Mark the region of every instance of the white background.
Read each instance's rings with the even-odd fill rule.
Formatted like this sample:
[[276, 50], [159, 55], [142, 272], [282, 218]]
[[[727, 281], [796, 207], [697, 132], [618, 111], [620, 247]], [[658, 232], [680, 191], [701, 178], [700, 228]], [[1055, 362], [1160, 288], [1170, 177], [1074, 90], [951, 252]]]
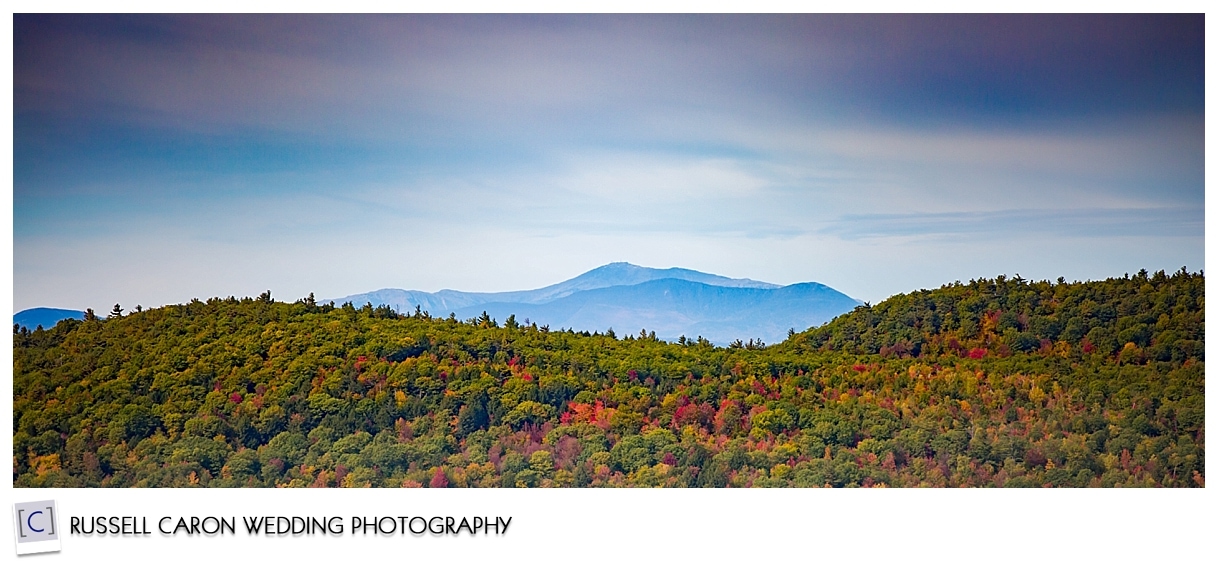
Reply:
[[[13, 502], [52, 498], [59, 504], [63, 551], [54, 560], [141, 560], [170, 555], [176, 560], [216, 560], [234, 556], [252, 560], [350, 560], [369, 556], [377, 560], [468, 559], [583, 559], [604, 560], [765, 559], [784, 555], [799, 559], [1028, 560], [1161, 560], [1211, 553], [1214, 530], [1209, 490], [912, 490], [908, 489], [692, 490], [436, 490], [422, 489], [86, 490], [13, 490]], [[512, 524], [502, 536], [352, 536], [349, 517], [354, 516], [512, 516]], [[343, 516], [344, 536], [248, 536], [241, 516]], [[70, 516], [146, 516], [151, 536], [74, 536], [67, 532]], [[236, 536], [163, 536], [155, 529], [159, 518], [191, 516], [237, 517]]]

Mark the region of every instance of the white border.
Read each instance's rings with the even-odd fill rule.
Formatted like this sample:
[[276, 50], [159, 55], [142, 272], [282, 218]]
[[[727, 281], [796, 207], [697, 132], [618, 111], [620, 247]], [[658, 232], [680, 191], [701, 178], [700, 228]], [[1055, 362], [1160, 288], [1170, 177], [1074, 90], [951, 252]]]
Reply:
[[[978, 558], [1002, 560], [1215, 558], [1215, 492], [1210, 488], [1199, 490], [520, 490], [154, 490], [14, 489], [7, 479], [2, 483], [7, 503], [55, 498], [65, 530], [71, 516], [130, 515], [147, 517], [205, 515], [324, 515], [501, 514], [514, 517], [509, 533], [501, 537], [298, 537], [83, 537], [64, 532], [58, 560], [135, 559], [170, 556], [177, 560], [209, 560], [230, 556], [345, 560], [373, 554], [399, 560], [437, 556], [549, 559], [748, 558], [790, 555], [803, 559], [947, 559]], [[1001, 11], [1205, 11], [1198, 2], [1123, 3], [1003, 2], [986, 4], [939, 2], [898, 5], [886, 2], [822, 5], [781, 2], [513, 2], [385, 3], [368, 1], [280, 3], [193, 0], [184, 3], [140, 2], [84, 3], [78, 2], [16, 3], [14, 12], [75, 11], [278, 11], [282, 8], [307, 12], [404, 10], [528, 12], [562, 10], [609, 12], [848, 10], [949, 11], [979, 8]], [[2, 116], [10, 134], [2, 136], [6, 213], [1, 213], [6, 290], [0, 292], [5, 309], [12, 311], [12, 112]], [[0, 419], [0, 448], [12, 451], [12, 334], [1, 347], [5, 413]], [[12, 17], [3, 21], [7, 104], [12, 107]], [[1213, 101], [1215, 48], [1207, 41], [1207, 107]], [[1206, 192], [1210, 194], [1214, 143], [1207, 132]], [[1214, 263], [1213, 229], [1207, 227], [1207, 262]], [[1215, 216], [1213, 197], [1206, 197], [1207, 216]], [[1207, 131], [1216, 130], [1213, 114], [1206, 114]], [[1206, 410], [1215, 411], [1214, 396], [1206, 396]], [[1214, 345], [1207, 339], [1207, 355], [1215, 355]]]

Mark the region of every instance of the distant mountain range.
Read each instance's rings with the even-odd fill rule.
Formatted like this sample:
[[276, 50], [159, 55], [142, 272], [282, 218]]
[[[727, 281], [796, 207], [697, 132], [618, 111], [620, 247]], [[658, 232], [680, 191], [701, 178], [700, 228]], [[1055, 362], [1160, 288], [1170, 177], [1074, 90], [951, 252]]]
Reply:
[[862, 303], [818, 282], [783, 286], [747, 279], [735, 279], [682, 268], [656, 269], [620, 262], [605, 265], [563, 282], [534, 290], [496, 293], [476, 293], [447, 290], [432, 292], [386, 289], [334, 299], [318, 299], [322, 302], [383, 305], [408, 313], [418, 307], [434, 316], [456, 315], [459, 320], [479, 316], [484, 311], [501, 322], [512, 314], [518, 322], [530, 322], [551, 327], [603, 332], [611, 328], [620, 335], [647, 330], [664, 339], [701, 336], [721, 346], [735, 340], [759, 339], [772, 343], [785, 339], [790, 328], [799, 331], [822, 324]]
[[84, 319], [84, 312], [75, 310], [52, 308], [39, 307], [25, 310], [14, 315], [14, 323], [32, 330], [39, 326], [49, 329], [61, 320], [69, 318], [78, 319]]
[[[520, 323], [529, 322], [552, 327], [604, 332], [612, 328], [619, 336], [653, 330], [659, 338], [673, 340], [683, 335], [692, 338], [700, 336], [723, 346], [735, 340], [761, 340], [770, 344], [785, 339], [789, 330], [801, 331], [822, 324], [862, 303], [819, 282], [783, 286], [747, 279], [735, 279], [682, 268], [654, 269], [621, 262], [605, 265], [563, 282], [534, 290], [492, 293], [480, 293], [444, 290], [433, 293], [390, 288], [333, 299], [317, 299], [321, 302], [384, 305], [403, 313], [413, 312], [416, 307], [438, 317], [453, 315], [462, 320], [486, 313], [501, 322], [513, 314]], [[15, 314], [14, 323], [33, 329], [40, 324], [47, 329], [63, 318], [83, 318], [81, 311], [37, 307]]]

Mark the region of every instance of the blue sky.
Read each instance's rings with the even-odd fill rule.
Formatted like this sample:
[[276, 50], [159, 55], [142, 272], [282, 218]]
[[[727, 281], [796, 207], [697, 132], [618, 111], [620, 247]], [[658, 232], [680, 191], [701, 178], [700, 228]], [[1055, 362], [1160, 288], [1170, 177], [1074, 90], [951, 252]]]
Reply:
[[536, 288], [612, 261], [693, 269], [778, 283], [818, 281], [873, 303], [893, 294], [981, 276], [1087, 279], [1158, 269], [1204, 269], [1204, 17], [1198, 16], [16, 16], [14, 24], [14, 308], [148, 306], [271, 289], [277, 298], [335, 297], [386, 287], [491, 291]]

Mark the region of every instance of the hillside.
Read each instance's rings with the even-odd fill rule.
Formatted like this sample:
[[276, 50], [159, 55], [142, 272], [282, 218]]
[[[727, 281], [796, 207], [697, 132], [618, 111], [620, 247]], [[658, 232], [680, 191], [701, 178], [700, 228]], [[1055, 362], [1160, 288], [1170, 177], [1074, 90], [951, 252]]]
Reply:
[[1049, 350], [1065, 343], [1104, 354], [1125, 353], [1166, 361], [1204, 355], [1204, 277], [1182, 271], [1170, 277], [1161, 271], [1151, 276], [1144, 270], [1133, 276], [1088, 283], [1030, 282], [1017, 278], [976, 279], [966, 284], [958, 282], [933, 291], [925, 290], [892, 297], [873, 307], [866, 306], [791, 340], [792, 344], [806, 349], [841, 350], [854, 353], [909, 356], [927, 353], [995, 353], [1007, 355], [1015, 351]]
[[1204, 276], [1183, 271], [1079, 283], [980, 280], [894, 297], [773, 345], [714, 346], [705, 340], [660, 341], [656, 337], [550, 330], [519, 318], [440, 319], [379, 308], [274, 302], [271, 297], [214, 299], [148, 310], [109, 319], [67, 320], [50, 329], [14, 333], [14, 486], [403, 486], [407, 487], [662, 486], [1152, 486], [1204, 486]]

